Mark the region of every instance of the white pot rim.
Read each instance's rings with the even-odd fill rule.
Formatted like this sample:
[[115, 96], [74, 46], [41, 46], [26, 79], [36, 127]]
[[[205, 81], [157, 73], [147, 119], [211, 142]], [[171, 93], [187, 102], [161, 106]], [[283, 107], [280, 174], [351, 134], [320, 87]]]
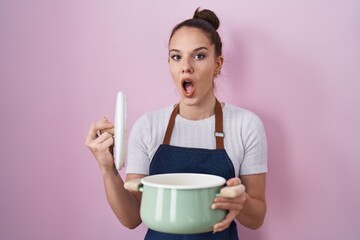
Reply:
[[148, 176], [141, 179], [141, 183], [146, 186], [154, 187], [158, 188], [175, 189], [200, 189], [216, 187], [223, 186], [226, 181], [223, 177], [218, 176], [209, 174], [187, 173], [169, 173], [167, 174], [160, 174]]

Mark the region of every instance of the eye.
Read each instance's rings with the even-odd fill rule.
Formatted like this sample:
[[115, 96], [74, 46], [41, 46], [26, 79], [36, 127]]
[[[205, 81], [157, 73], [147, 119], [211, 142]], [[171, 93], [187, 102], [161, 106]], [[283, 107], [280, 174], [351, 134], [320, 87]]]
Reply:
[[170, 56], [172, 60], [173, 59], [175, 61], [180, 61], [181, 60], [181, 56], [176, 54], [174, 54]]
[[200, 60], [204, 59], [205, 57], [205, 55], [201, 53], [199, 53], [195, 55], [195, 59]]

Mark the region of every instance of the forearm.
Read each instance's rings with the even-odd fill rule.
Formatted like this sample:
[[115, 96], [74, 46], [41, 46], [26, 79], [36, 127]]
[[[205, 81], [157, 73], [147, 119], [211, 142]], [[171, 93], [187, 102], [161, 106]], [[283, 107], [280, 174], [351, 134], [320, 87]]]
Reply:
[[113, 211], [120, 222], [125, 226], [131, 229], [136, 228], [141, 222], [140, 213], [140, 204], [138, 200], [128, 191], [124, 187], [124, 183], [121, 177], [120, 177], [114, 165], [114, 166], [110, 167], [107, 169], [101, 169], [102, 171], [103, 178], [107, 199]]
[[249, 195], [245, 193], [246, 195], [246, 200], [244, 205], [240, 212], [236, 217], [239, 222], [246, 227], [250, 228], [251, 229], [258, 229], [263, 223], [265, 217], [266, 211], [266, 204], [264, 201], [254, 198], [250, 197]]

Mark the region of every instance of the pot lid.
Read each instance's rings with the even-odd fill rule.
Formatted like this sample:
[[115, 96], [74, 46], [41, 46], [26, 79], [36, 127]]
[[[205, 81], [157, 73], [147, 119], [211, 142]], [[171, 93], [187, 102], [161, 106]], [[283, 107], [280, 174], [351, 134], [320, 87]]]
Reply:
[[117, 95], [116, 106], [115, 110], [114, 131], [114, 159], [117, 170], [121, 170], [124, 165], [125, 165], [126, 141], [126, 122], [127, 118], [126, 105], [126, 97], [124, 93], [122, 92], [118, 92]]

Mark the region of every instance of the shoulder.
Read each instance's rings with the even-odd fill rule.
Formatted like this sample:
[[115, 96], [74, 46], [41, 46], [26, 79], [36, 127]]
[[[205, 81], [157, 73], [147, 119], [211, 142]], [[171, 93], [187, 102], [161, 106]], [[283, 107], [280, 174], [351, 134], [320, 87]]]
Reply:
[[157, 110], [151, 111], [145, 113], [139, 118], [135, 121], [131, 129], [130, 136], [129, 140], [131, 140], [149, 143], [160, 134], [165, 131], [163, 128], [167, 126], [166, 122], [169, 118], [173, 107], [169, 105], [168, 107], [162, 108]]
[[147, 112], [141, 117], [150, 120], [158, 119], [161, 118], [165, 118], [169, 117], [173, 109], [173, 105], [152, 111]]
[[149, 127], [154, 124], [161, 123], [167, 119], [168, 119], [170, 115], [173, 108], [173, 106], [168, 106], [166, 107], [152, 111], [147, 112], [142, 115], [135, 123], [134, 126], [147, 126]]
[[243, 124], [258, 124], [262, 125], [262, 121], [260, 117], [255, 113], [247, 109], [243, 108], [230, 104], [226, 103], [223, 109], [225, 119], [230, 119], [232, 120], [241, 122]]

